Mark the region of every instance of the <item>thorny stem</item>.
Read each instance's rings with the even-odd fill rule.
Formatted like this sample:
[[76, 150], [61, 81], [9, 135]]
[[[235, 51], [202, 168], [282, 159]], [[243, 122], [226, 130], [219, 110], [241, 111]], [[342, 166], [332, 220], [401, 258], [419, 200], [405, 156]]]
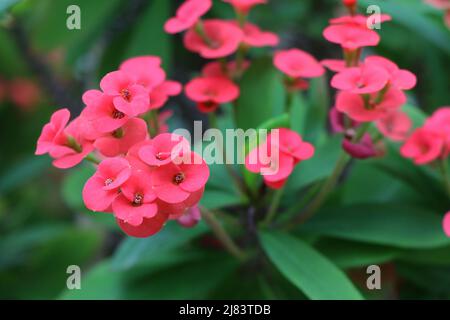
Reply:
[[204, 220], [214, 233], [219, 241], [223, 244], [224, 248], [232, 255], [238, 259], [242, 261], [246, 259], [246, 255], [237, 245], [226, 231], [221, 224], [216, 218], [212, 212], [202, 206], [200, 210]]
[[[298, 224], [304, 223], [307, 220], [313, 216], [322, 205], [325, 200], [326, 200], [328, 195], [333, 189], [337, 184], [342, 173], [347, 165], [351, 159], [349, 155], [344, 152], [342, 152], [331, 175], [329, 177], [324, 183], [322, 188], [319, 193], [309, 205], [305, 211], [300, 215], [291, 220], [291, 224], [286, 228], [289, 229]], [[370, 123], [364, 123], [359, 129], [353, 140], [354, 144], [355, 143], [359, 142], [364, 135], [367, 130], [370, 126]]]
[[261, 224], [262, 227], [266, 227], [270, 225], [276, 214], [280, 204], [284, 191], [284, 187], [275, 191], [273, 195], [272, 201], [267, 214], [264, 220]]

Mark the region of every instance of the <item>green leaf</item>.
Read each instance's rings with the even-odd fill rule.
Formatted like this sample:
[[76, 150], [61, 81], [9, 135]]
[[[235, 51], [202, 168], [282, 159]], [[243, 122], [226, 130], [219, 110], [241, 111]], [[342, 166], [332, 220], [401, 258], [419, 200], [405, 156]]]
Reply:
[[28, 256], [32, 253], [34, 249], [56, 237], [60, 236], [67, 230], [67, 226], [58, 224], [55, 225], [51, 224], [45, 224], [21, 229], [10, 235], [0, 237], [0, 256], [2, 257], [0, 260], [0, 269], [2, 269], [17, 265], [24, 262]]
[[12, 6], [19, 2], [19, 0], [2, 0], [4, 1], [0, 2], [0, 14], [2, 14]]
[[[409, 0], [397, 0], [395, 3], [387, 1], [377, 3], [381, 8], [381, 12], [389, 14], [393, 17], [393, 23], [398, 23], [404, 26], [410, 30], [412, 34], [421, 36], [423, 40], [433, 44], [448, 54], [450, 53], [450, 36], [447, 30], [441, 26], [437, 25], [422, 12], [422, 8], [418, 2], [414, 3]], [[374, 3], [370, 0], [359, 0], [359, 5], [364, 8]], [[385, 27], [381, 28], [393, 28], [388, 26], [389, 22], [387, 22]]]
[[280, 77], [273, 66], [271, 58], [263, 58], [258, 60], [253, 61], [250, 67], [243, 77], [240, 83], [240, 96], [236, 102], [235, 110], [236, 114], [237, 127], [244, 129], [255, 128], [277, 114], [282, 109], [284, 98], [284, 92]]
[[[89, 42], [91, 42], [101, 34], [104, 25], [113, 18], [119, 17], [111, 17], [116, 10], [119, 0], [107, 1], [101, 5], [94, 1], [88, 0], [61, 0], [57, 1], [47, 0], [43, 0], [35, 3], [30, 10], [33, 14], [27, 19], [27, 24], [31, 31], [31, 36], [38, 48], [44, 51], [49, 51], [53, 49], [63, 47], [74, 59], [79, 57], [80, 53], [89, 46]], [[66, 25], [66, 21], [69, 16], [66, 12], [69, 5], [76, 5], [80, 7], [81, 15], [81, 30], [69, 30]]]
[[162, 269], [158, 272], [143, 276], [138, 277], [127, 284], [127, 298], [134, 299], [206, 299], [210, 293], [230, 275], [239, 265], [238, 261], [228, 255], [213, 253], [205, 253], [197, 260], [168, 268]]
[[146, 55], [155, 55], [161, 57], [165, 68], [171, 66], [171, 35], [164, 32], [163, 25], [170, 15], [170, 2], [166, 0], [154, 0], [147, 8], [145, 12], [139, 18], [136, 22], [134, 28], [131, 38], [128, 44], [128, 48], [125, 54], [124, 59], [135, 56]]
[[80, 266], [82, 270], [88, 261], [94, 257], [100, 247], [101, 241], [101, 237], [97, 230], [87, 229], [83, 230], [71, 229], [58, 236], [54, 237], [33, 250], [24, 265], [19, 268], [12, 269], [10, 273], [0, 273], [0, 296], [23, 299], [48, 299], [56, 297], [66, 286], [67, 275], [66, 271], [68, 266], [72, 265], [76, 265]]
[[435, 265], [450, 266], [450, 246], [440, 247], [440, 248], [425, 250], [405, 250], [401, 252], [397, 258], [399, 260], [416, 264], [431, 265]]
[[82, 279], [81, 286], [81, 290], [64, 290], [58, 299], [69, 300], [97, 300], [101, 299], [114, 300], [123, 298], [124, 292], [123, 276], [120, 272], [114, 271], [111, 267], [109, 260], [104, 260], [88, 272]]
[[287, 234], [279, 233], [263, 233], [261, 236], [262, 246], [270, 259], [283, 275], [307, 295], [311, 299], [335, 300], [339, 299], [360, 300], [362, 296], [347, 277], [342, 270], [338, 269], [335, 265], [320, 253], [303, 241]]
[[291, 115], [291, 129], [301, 134], [303, 138], [306, 132], [306, 124], [308, 120], [308, 115], [310, 107], [306, 101], [302, 93], [294, 93], [292, 98]]
[[63, 197], [66, 202], [73, 210], [80, 211], [86, 211], [86, 210], [82, 196], [82, 191], [86, 182], [95, 172], [95, 168], [90, 165], [82, 165], [72, 170], [67, 174], [64, 180], [62, 188], [62, 193]]
[[316, 248], [339, 267], [345, 269], [366, 266], [374, 264], [382, 264], [393, 260], [400, 254], [400, 250], [395, 248], [384, 246], [375, 245], [343, 240], [325, 238], [316, 243]]
[[330, 103], [329, 90], [329, 84], [326, 77], [313, 78], [310, 83], [309, 96], [308, 95], [309, 100], [307, 114], [303, 136], [305, 140], [316, 143], [323, 141], [326, 137], [327, 133], [328, 113]]
[[411, 263], [398, 263], [396, 266], [397, 272], [404, 278], [414, 283], [420, 287], [425, 289], [432, 293], [450, 295], [450, 266], [443, 267], [409, 264]]
[[297, 190], [319, 180], [324, 179], [330, 175], [334, 169], [334, 165], [337, 161], [342, 151], [341, 148], [341, 144], [342, 136], [333, 136], [324, 143], [317, 147], [314, 156], [310, 159], [302, 162], [297, 165], [287, 183], [287, 188], [290, 190]]
[[365, 203], [339, 207], [325, 208], [318, 212], [316, 216], [305, 224], [298, 230], [317, 235], [333, 237], [350, 240], [390, 246], [402, 248], [436, 248], [450, 244], [450, 239], [446, 237], [442, 231], [440, 216], [429, 210], [405, 205], [389, 204]]
[[17, 163], [14, 167], [10, 168], [0, 179], [0, 193], [5, 193], [10, 191], [22, 185], [30, 182], [34, 178], [40, 175], [50, 164], [50, 159], [46, 157], [39, 157], [33, 156]]
[[168, 252], [187, 244], [189, 242], [200, 235], [205, 233], [208, 229], [203, 223], [199, 223], [196, 227], [187, 229], [180, 226], [177, 223], [173, 222], [167, 224], [162, 231], [151, 237], [142, 239], [138, 238], [125, 238], [116, 251], [112, 259], [112, 267], [117, 270], [124, 270], [141, 265], [158, 261], [160, 255]]
[[414, 129], [415, 128], [422, 126], [427, 116], [421, 109], [415, 106], [407, 104], [402, 107], [402, 111], [404, 111], [410, 118], [412, 121]]

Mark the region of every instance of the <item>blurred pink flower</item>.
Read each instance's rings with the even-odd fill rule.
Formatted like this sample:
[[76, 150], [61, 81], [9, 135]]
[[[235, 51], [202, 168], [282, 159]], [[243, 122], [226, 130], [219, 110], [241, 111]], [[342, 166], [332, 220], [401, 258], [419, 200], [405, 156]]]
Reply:
[[239, 87], [230, 80], [223, 77], [208, 77], [204, 78], [196, 78], [190, 81], [185, 87], [185, 91], [188, 98], [197, 103], [197, 106], [200, 111], [205, 113], [214, 111], [222, 104], [230, 102], [238, 98], [239, 94]]
[[237, 50], [243, 38], [243, 33], [239, 27], [230, 22], [216, 19], [212, 19], [203, 21], [203, 30], [207, 39], [201, 37], [195, 29], [191, 28], [184, 36], [184, 45], [189, 50], [200, 54], [203, 58], [210, 59], [222, 58], [232, 54]]
[[164, 26], [164, 30], [168, 33], [172, 34], [181, 32], [186, 30], [194, 26], [203, 15], [207, 13], [212, 5], [212, 0], [187, 0], [177, 9], [176, 16], [171, 18], [167, 20]]

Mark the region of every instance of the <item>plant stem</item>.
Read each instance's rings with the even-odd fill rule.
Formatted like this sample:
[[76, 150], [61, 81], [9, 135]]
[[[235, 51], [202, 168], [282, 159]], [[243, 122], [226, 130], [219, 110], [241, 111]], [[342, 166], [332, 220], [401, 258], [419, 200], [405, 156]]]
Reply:
[[150, 135], [152, 138], [156, 136], [159, 132], [159, 125], [157, 111], [155, 110], [151, 110], [149, 114], [149, 118], [148, 123], [149, 121], [149, 131]]
[[284, 108], [286, 113], [290, 114], [292, 107], [294, 96], [295, 93], [294, 92], [290, 90], [286, 90], [286, 97], [285, 108]]
[[341, 175], [347, 164], [351, 158], [345, 153], [342, 153], [331, 175], [325, 182], [320, 192], [309, 205], [304, 213], [294, 219], [293, 220], [291, 226], [296, 224], [300, 224], [304, 222], [313, 216], [321, 206], [326, 199], [328, 195], [336, 185]]
[[86, 160], [93, 163], [97, 165], [100, 164], [101, 161], [94, 156], [93, 154], [90, 154], [86, 156], [85, 160]]
[[450, 178], [448, 164], [447, 159], [443, 158], [439, 161], [439, 166], [441, 173], [444, 185], [444, 186], [449, 197], [450, 197]]
[[313, 198], [319, 189], [320, 191], [320, 187], [323, 183], [320, 181], [311, 186], [304, 196], [303, 196], [299, 202], [290, 208], [285, 212], [281, 215], [282, 222], [285, 222], [291, 218], [297, 213], [301, 211]]
[[207, 46], [212, 47], [213, 47], [214, 44], [212, 40], [209, 38], [204, 29], [203, 23], [200, 19], [195, 25], [194, 29], [197, 34], [203, 41]]
[[214, 233], [219, 241], [223, 244], [224, 248], [232, 255], [238, 259], [242, 261], [246, 259], [246, 255], [236, 244], [230, 236], [222, 226], [221, 224], [216, 218], [212, 212], [205, 208], [201, 206], [201, 214], [205, 221]]
[[264, 220], [261, 224], [261, 226], [265, 227], [269, 226], [276, 214], [282, 197], [284, 192], [285, 187], [282, 187], [274, 192], [273, 198], [267, 214]]

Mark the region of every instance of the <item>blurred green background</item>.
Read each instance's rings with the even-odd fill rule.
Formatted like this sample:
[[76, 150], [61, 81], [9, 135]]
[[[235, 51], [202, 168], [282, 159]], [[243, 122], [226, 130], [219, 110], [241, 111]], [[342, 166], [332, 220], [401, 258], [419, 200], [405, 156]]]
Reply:
[[[0, 0], [0, 80], [6, 93], [0, 99], [0, 298], [36, 299], [61, 298], [303, 298], [302, 294], [275, 272], [268, 277], [277, 285], [269, 290], [263, 276], [249, 266], [236, 275], [236, 262], [215, 248], [215, 242], [207, 234], [203, 223], [194, 229], [183, 230], [173, 222], [158, 236], [143, 240], [125, 239], [110, 216], [88, 212], [82, 203], [81, 188], [93, 169], [83, 166], [64, 172], [52, 168], [50, 158], [33, 156], [36, 141], [42, 127], [57, 108], [67, 107], [76, 115], [82, 109], [81, 94], [87, 89], [96, 88], [102, 75], [117, 68], [121, 61], [131, 56], [152, 54], [161, 56], [169, 78], [185, 83], [202, 67], [203, 61], [183, 48], [181, 37], [164, 34], [162, 27], [167, 18], [173, 14], [180, 1], [158, 0]], [[359, 5], [379, 4], [384, 12], [393, 15], [393, 22], [384, 23], [380, 32], [382, 40], [378, 47], [367, 52], [384, 55], [418, 76], [418, 84], [409, 97], [411, 104], [417, 106], [427, 115], [440, 106], [450, 105], [450, 33], [443, 22], [443, 13], [419, 0], [363, 1]], [[351, 269], [356, 283], [361, 272], [358, 268], [372, 262], [387, 263], [387, 286], [374, 298], [450, 298], [450, 245], [424, 252], [421, 244], [395, 247], [383, 242], [350, 243], [354, 251], [349, 259], [347, 251], [342, 250], [353, 239], [333, 240], [332, 233], [317, 246], [340, 266]], [[343, 13], [339, 0], [271, 0], [268, 5], [256, 7], [251, 13], [250, 20], [281, 36], [280, 48], [298, 47], [311, 53], [319, 59], [341, 57], [340, 49], [324, 40], [321, 34], [329, 19]], [[382, 203], [398, 194], [389, 191], [398, 179], [364, 164], [356, 168], [344, 193], [347, 203], [357, 204], [367, 200]], [[165, 108], [174, 110], [174, 116], [170, 121], [171, 128], [190, 127], [193, 119], [203, 119], [192, 104], [183, 95], [171, 100]], [[9, 83], [25, 78], [39, 88], [39, 96], [22, 106], [9, 96]], [[234, 205], [237, 198], [235, 194], [210, 187], [205, 205]], [[66, 286], [66, 268], [70, 265], [81, 265], [83, 290], [67, 291]], [[81, 8], [81, 30], [67, 30], [66, 25], [66, 8], [73, 3]], [[214, 0], [214, 6], [208, 17], [233, 18], [233, 12], [229, 4]], [[402, 219], [404, 228], [420, 232], [420, 220], [414, 221], [413, 217]], [[400, 194], [414, 205], [418, 195], [406, 187]], [[260, 49], [252, 51], [253, 58], [265, 56], [271, 51]], [[362, 198], [349, 191], [359, 187], [368, 188]], [[328, 107], [333, 96], [320, 96], [322, 103]], [[409, 166], [410, 173], [420, 180], [419, 169]], [[446, 206], [441, 203], [437, 207], [444, 212]], [[389, 185], [388, 191], [381, 186]]]

